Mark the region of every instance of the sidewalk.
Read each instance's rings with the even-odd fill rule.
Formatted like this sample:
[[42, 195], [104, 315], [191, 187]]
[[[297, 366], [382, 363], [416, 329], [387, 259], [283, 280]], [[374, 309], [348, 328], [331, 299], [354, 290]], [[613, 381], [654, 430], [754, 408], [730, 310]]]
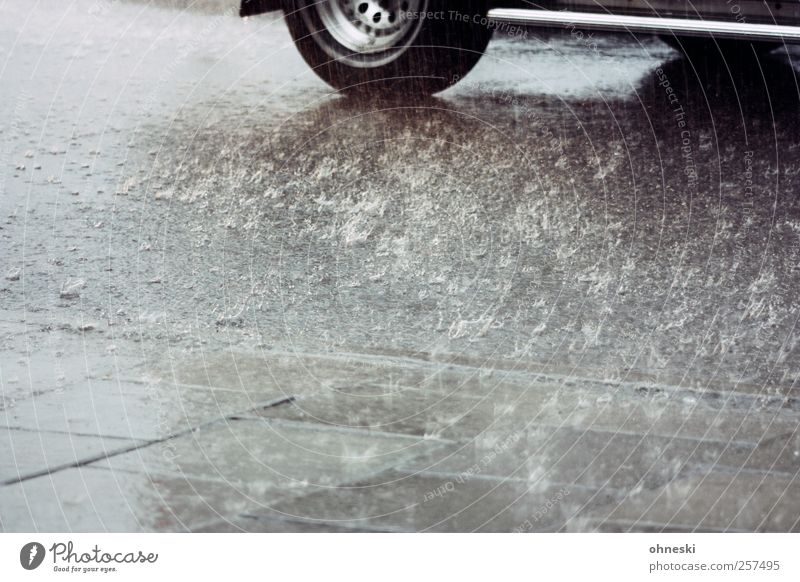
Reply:
[[0, 511], [3, 531], [241, 531], [799, 531], [797, 474], [800, 463], [797, 402], [765, 401], [749, 394], [700, 393], [661, 386], [601, 383], [561, 376], [371, 355], [315, 355], [222, 353], [123, 380], [99, 379], [37, 396], [4, 411], [4, 438]]

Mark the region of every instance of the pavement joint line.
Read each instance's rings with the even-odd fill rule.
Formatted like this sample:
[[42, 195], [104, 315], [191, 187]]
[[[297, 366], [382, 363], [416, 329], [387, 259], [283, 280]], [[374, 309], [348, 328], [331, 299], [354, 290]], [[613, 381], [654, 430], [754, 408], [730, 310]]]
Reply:
[[[99, 382], [112, 382], [126, 384], [131, 384], [151, 386], [160, 386], [174, 388], [189, 388], [193, 390], [199, 390], [227, 392], [241, 394], [247, 394], [248, 388], [244, 386], [240, 388], [234, 388], [222, 386], [166, 382], [159, 380], [147, 380], [125, 377], [119, 378], [89, 377], [89, 379]], [[253, 391], [257, 390], [254, 387]]]
[[[427, 440], [449, 444], [467, 444], [472, 441], [465, 439], [452, 439], [437, 437], [426, 437], [422, 435], [416, 435], [342, 426], [334, 424], [327, 424], [311, 421], [296, 420], [245, 414], [236, 420], [255, 421], [261, 421], [314, 426], [316, 430], [344, 430], [369, 434], [418, 440]], [[753, 449], [757, 447], [760, 443], [752, 441], [712, 439], [712, 438], [653, 433], [652, 430], [644, 436], [660, 439], [666, 438], [678, 441], [686, 441], [694, 443], [724, 445]], [[559, 429], [615, 435], [642, 437], [643, 432], [588, 427], [577, 425], [568, 425], [544, 423], [526, 424], [526, 429], [534, 430], [538, 428], [547, 429]]]
[[552, 424], [548, 423], [538, 423], [529, 427], [534, 428], [567, 429], [583, 432], [593, 432], [605, 434], [638, 437], [642, 437], [662, 439], [667, 438], [671, 440], [679, 440], [705, 444], [727, 445], [753, 449], [757, 447], [760, 443], [754, 441], [732, 440], [724, 440], [705, 437], [685, 436], [680, 436], [676, 434], [670, 434], [653, 432], [652, 426], [646, 433], [636, 431], [616, 429], [595, 428], [591, 426]]
[[[500, 485], [506, 482], [518, 484], [533, 484], [539, 487], [535, 480], [519, 477], [507, 477], [489, 474], [477, 474], [465, 476], [463, 472], [440, 471], [425, 470], [421, 471], [415, 471], [406, 465], [400, 465], [393, 470], [406, 476], [433, 477], [451, 480], [461, 477], [465, 483], [475, 480], [496, 483]], [[542, 489], [553, 487], [570, 488], [583, 491], [608, 493], [613, 496], [628, 496], [629, 490], [616, 487], [599, 487], [572, 482], [554, 481], [546, 481]], [[665, 484], [660, 484], [654, 487], [645, 490], [660, 490]]]
[[[12, 485], [40, 477], [53, 474], [67, 469], [84, 467], [93, 463], [145, 448], [184, 436], [225, 421], [234, 420], [234, 417], [241, 416], [244, 412], [240, 412], [203, 422], [195, 426], [179, 431], [171, 433], [166, 436], [156, 439], [140, 441], [136, 445], [117, 450], [111, 453], [106, 452], [73, 462], [66, 463], [0, 482], [0, 486]], [[276, 406], [293, 401], [295, 396], [281, 397], [261, 404], [248, 410], [259, 410]]]
[[70, 431], [57, 430], [41, 428], [33, 428], [18, 426], [0, 424], [0, 429], [12, 430], [26, 432], [56, 434], [69, 435], [81, 437], [89, 437], [107, 439], [116, 439], [121, 440], [147, 442], [149, 439], [132, 436], [127, 437], [114, 435], [106, 435], [95, 433], [89, 433]]
[[[143, 385], [156, 385], [197, 389], [208, 391], [221, 391], [239, 394], [246, 394], [250, 391], [258, 391], [259, 387], [251, 387], [243, 386], [240, 388], [236, 388], [214, 385], [205, 385], [181, 383], [168, 383], [157, 381], [149, 381], [138, 379], [123, 378], [118, 381]], [[402, 389], [375, 395], [375, 397], [398, 396], [405, 395], [412, 392], [419, 395], [438, 394], [452, 394], [452, 391], [442, 390], [433, 390], [412, 386], [404, 386]], [[457, 393], [458, 398], [469, 400], [486, 400], [486, 396], [471, 394], [465, 394]], [[326, 393], [343, 393], [349, 395], [353, 395], [342, 391], [343, 386], [335, 386], [322, 389]], [[369, 386], [394, 388], [394, 386], [384, 383], [370, 383]], [[114, 381], [110, 379], [97, 379], [97, 381]], [[363, 383], [355, 382], [347, 385], [350, 386]], [[559, 389], [563, 387], [558, 386]]]
[[140, 475], [144, 474], [150, 477], [175, 478], [181, 478], [187, 481], [215, 483], [229, 486], [242, 487], [246, 486], [247, 482], [239, 480], [212, 476], [184, 471], [174, 471], [154, 469], [144, 466], [140, 468], [134, 468], [110, 466], [104, 466], [96, 463], [103, 461], [103, 458], [88, 465], [82, 468], [100, 471], [105, 471], [113, 473], [123, 473], [131, 475]]
[[[52, 394], [61, 391], [67, 391], [72, 385], [68, 387], [46, 389], [38, 389], [32, 392], [30, 392], [18, 397], [3, 399], [4, 404], [0, 405], [0, 412], [9, 411], [16, 407], [18, 403], [25, 403], [36, 398]], [[6, 400], [9, 404], [5, 404]], [[0, 395], [1, 398], [4, 395]]]
[[[612, 380], [599, 380], [595, 378], [546, 372], [533, 372], [522, 370], [491, 368], [492, 376], [498, 375], [518, 377], [533, 383], [549, 383], [562, 387], [580, 383], [604, 387], [608, 389], [622, 389], [636, 393], [643, 389], [647, 391], [662, 391], [671, 395], [691, 394], [704, 401], [713, 401], [724, 398], [728, 403], [731, 398], [749, 402], [767, 399], [782, 403], [779, 409], [800, 409], [800, 397], [761, 394], [762, 389], [756, 394], [732, 390], [728, 391], [700, 389], [648, 381]], [[436, 367], [438, 372], [464, 370], [478, 376], [483, 368], [470, 364], [435, 361], [405, 356], [377, 355], [349, 352], [333, 354], [321, 352], [296, 352], [272, 351], [268, 356], [319, 359], [369, 362], [377, 362], [386, 367], [386, 362], [393, 362], [397, 367], [410, 369], [425, 367]]]
[[[726, 405], [730, 405], [732, 400], [736, 408], [748, 409], [748, 414], [778, 412], [789, 414], [800, 409], [800, 397], [732, 391], [708, 390], [643, 381], [611, 381], [579, 376], [492, 368], [493, 372], [507, 376], [513, 375], [532, 383], [547, 384], [549, 388], [561, 389], [577, 384], [584, 384], [588, 387], [597, 386], [612, 390], [633, 391], [637, 397], [642, 390], [653, 393], [663, 392], [674, 398], [684, 395], [692, 395], [707, 404], [724, 400]], [[411, 367], [407, 362], [413, 362], [416, 367], [446, 366], [450, 372], [457, 368], [473, 371], [473, 375], [482, 368], [465, 364], [440, 362], [407, 357], [391, 356], [384, 356], [346, 352], [337, 355], [313, 352], [294, 353], [288, 352], [269, 352], [276, 357], [290, 357], [333, 360], [348, 359], [370, 362], [376, 360], [385, 364], [385, 360], [394, 360], [399, 367]], [[118, 381], [140, 384], [159, 384], [196, 389], [236, 392], [241, 393], [249, 389], [243, 385], [241, 389], [227, 387], [180, 383], [165, 383], [160, 380], [150, 380], [124, 377]], [[753, 411], [753, 402], [772, 401], [769, 406]], [[109, 378], [95, 378], [99, 380], [114, 381]], [[425, 391], [411, 386], [412, 390]]]
[[706, 463], [696, 465], [681, 475], [681, 479], [686, 479], [692, 477], [704, 477], [715, 473], [719, 474], [736, 476], [740, 474], [758, 476], [781, 477], [792, 481], [798, 478], [800, 474], [800, 468], [795, 472], [791, 472], [773, 469], [763, 469], [747, 467], [736, 467], [735, 465], [723, 464], [712, 464]]
[[66, 463], [24, 475], [21, 475], [15, 478], [0, 482], [0, 486], [7, 486], [16, 484], [47, 475], [51, 475], [69, 469], [82, 467], [94, 462], [136, 450], [162, 441], [146, 441], [146, 442], [134, 445], [118, 450], [116, 450], [112, 453], [104, 452], [100, 454], [70, 463]]
[[265, 417], [258, 415], [243, 415], [235, 419], [243, 421], [260, 421], [269, 424], [274, 424], [292, 426], [309, 430], [339, 432], [350, 434], [356, 434], [410, 440], [422, 442], [424, 441], [445, 444], [457, 444], [457, 441], [435, 437], [427, 437], [423, 435], [413, 435], [376, 430], [372, 430], [368, 428], [349, 427], [338, 425], [328, 425], [315, 422], [309, 422], [270, 417]]
[[[415, 439], [433, 440], [448, 444], [469, 444], [471, 439], [453, 439], [424, 437], [424, 435], [413, 435], [347, 427], [343, 427], [339, 425], [327, 425], [310, 421], [296, 420], [257, 416], [245, 417], [241, 420], [258, 420], [279, 421], [283, 423], [303, 423], [336, 429], [345, 429], [373, 433], [383, 434], [387, 436], [396, 436]], [[686, 441], [694, 443], [737, 446], [748, 449], [755, 449], [760, 443], [752, 441], [730, 440], [713, 439], [705, 437], [681, 436], [670, 434], [661, 434], [650, 432], [646, 436], [659, 439], [667, 438], [678, 441]], [[642, 432], [598, 428], [575, 425], [568, 425], [544, 423], [526, 424], [526, 429], [534, 430], [538, 428], [547, 429], [559, 429], [577, 431], [584, 433], [591, 432], [612, 435], [619, 435], [635, 437], [643, 436]]]
[[758, 446], [762, 446], [772, 444], [777, 442], [781, 442], [784, 440], [788, 440], [798, 434], [798, 429], [795, 429], [795, 431], [782, 433], [759, 441]]
[[234, 413], [224, 418], [232, 420], [241, 420], [247, 417], [248, 413], [274, 408], [281, 405], [295, 402], [297, 398], [295, 395], [279, 397], [253, 407], [244, 411], [238, 413]]

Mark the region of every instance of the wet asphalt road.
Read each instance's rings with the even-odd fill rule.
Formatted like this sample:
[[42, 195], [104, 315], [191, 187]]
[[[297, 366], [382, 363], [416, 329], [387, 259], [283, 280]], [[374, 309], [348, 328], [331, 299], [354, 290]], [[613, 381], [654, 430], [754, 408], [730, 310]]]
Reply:
[[[0, 3], [0, 98], [4, 104], [0, 137], [0, 322], [0, 420], [10, 444], [0, 455], [3, 530], [300, 529], [456, 530], [627, 529], [789, 530], [798, 528], [798, 290], [800, 286], [800, 170], [796, 52], [777, 52], [763, 60], [689, 62], [655, 38], [532, 33], [528, 39], [495, 38], [482, 62], [461, 84], [427, 101], [350, 99], [334, 94], [302, 63], [278, 14], [242, 20], [229, 11], [183, 11], [140, 4], [44, 0], [22, 14], [10, 2]], [[52, 505], [31, 509], [32, 494], [53, 498]]]

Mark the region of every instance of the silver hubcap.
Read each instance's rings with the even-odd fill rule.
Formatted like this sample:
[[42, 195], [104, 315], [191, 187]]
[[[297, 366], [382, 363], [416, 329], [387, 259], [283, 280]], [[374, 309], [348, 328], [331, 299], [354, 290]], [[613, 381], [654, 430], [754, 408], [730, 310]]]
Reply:
[[422, 0], [322, 0], [315, 5], [322, 23], [334, 39], [349, 50], [360, 53], [378, 52], [392, 47], [408, 36], [411, 29], [419, 26], [420, 20], [416, 16], [426, 2]]

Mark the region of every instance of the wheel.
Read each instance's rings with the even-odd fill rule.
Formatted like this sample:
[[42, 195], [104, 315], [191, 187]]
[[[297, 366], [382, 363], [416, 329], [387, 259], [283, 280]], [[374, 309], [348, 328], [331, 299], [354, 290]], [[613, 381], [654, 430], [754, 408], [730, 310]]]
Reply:
[[752, 42], [727, 39], [717, 39], [701, 37], [686, 37], [665, 35], [660, 37], [664, 42], [691, 60], [703, 60], [711, 58], [739, 59], [755, 56], [761, 57], [781, 45], [768, 42]]
[[451, 86], [472, 69], [484, 52], [492, 33], [491, 23], [486, 20], [489, 0], [466, 0], [455, 2], [448, 0], [288, 0], [285, 4], [286, 20], [293, 39], [300, 53], [318, 76], [337, 89], [349, 92], [377, 91], [396, 94], [432, 94]]

